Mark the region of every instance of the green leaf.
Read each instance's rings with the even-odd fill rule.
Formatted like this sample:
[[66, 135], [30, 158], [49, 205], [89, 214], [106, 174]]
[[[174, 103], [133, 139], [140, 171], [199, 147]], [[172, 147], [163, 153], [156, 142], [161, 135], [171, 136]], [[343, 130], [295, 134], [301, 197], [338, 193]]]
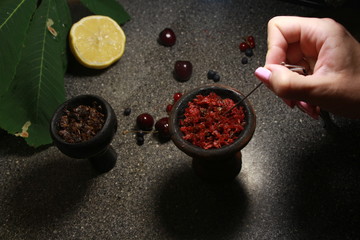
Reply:
[[67, 2], [67, 0], [55, 0], [56, 6], [58, 10], [59, 14], [59, 18], [57, 20], [57, 25], [60, 29], [61, 34], [59, 35], [62, 52], [61, 53], [63, 61], [63, 66], [64, 70], [66, 70], [68, 57], [67, 55], [68, 51], [67, 52], [68, 34], [70, 27], [71, 29], [72, 21], [70, 11]]
[[120, 26], [130, 20], [130, 16], [129, 15], [123, 7], [115, 0], [80, 0], [91, 12], [95, 13], [95, 14], [108, 16], [115, 20]]
[[31, 17], [35, 11], [37, 0], [1, 0], [0, 7], [0, 77], [0, 97], [5, 92], [6, 92], [14, 76], [16, 69], [16, 67], [20, 59], [22, 46], [24, 41]]
[[22, 132], [22, 128], [29, 135], [26, 139], [28, 144], [35, 147], [46, 144], [51, 143], [49, 131], [49, 123], [53, 113], [58, 106], [65, 100], [64, 79], [65, 70], [64, 63], [65, 40], [71, 23], [66, 21], [67, 17], [68, 11], [67, 5], [62, 3], [63, 0], [42, 0], [41, 4], [34, 14], [25, 42], [20, 62], [16, 70], [16, 75], [9, 88], [8, 92], [5, 93], [0, 100], [0, 127], [13, 134]]

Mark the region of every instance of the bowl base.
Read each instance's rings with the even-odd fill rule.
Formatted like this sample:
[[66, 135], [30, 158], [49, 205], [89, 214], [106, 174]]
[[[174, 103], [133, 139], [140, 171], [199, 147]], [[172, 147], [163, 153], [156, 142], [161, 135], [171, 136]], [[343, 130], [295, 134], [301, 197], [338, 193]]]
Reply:
[[240, 151], [231, 157], [224, 159], [214, 160], [195, 158], [192, 159], [192, 166], [194, 171], [199, 177], [208, 182], [216, 183], [219, 182], [228, 182], [233, 180], [239, 173], [241, 169], [242, 165], [242, 155]]
[[117, 158], [117, 154], [115, 150], [114, 150], [112, 146], [109, 146], [104, 152], [97, 155], [93, 157], [89, 158], [89, 160], [92, 164], [95, 170], [99, 173], [105, 173], [110, 171], [116, 164]]

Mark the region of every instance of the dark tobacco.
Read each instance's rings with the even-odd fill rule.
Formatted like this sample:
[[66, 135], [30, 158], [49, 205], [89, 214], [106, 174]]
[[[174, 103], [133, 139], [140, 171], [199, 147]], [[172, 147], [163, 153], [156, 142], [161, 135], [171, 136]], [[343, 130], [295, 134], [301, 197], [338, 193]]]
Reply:
[[183, 138], [191, 143], [204, 149], [219, 148], [232, 143], [237, 139], [240, 133], [244, 128], [245, 124], [245, 115], [242, 107], [235, 107], [231, 109], [236, 103], [230, 98], [222, 98], [212, 91], [208, 96], [201, 95], [197, 95], [193, 101], [189, 102], [184, 114], [185, 118], [180, 120], [180, 129], [184, 135]]
[[105, 116], [102, 112], [102, 106], [94, 102], [92, 106], [82, 105], [69, 109], [64, 109], [64, 113], [61, 117], [59, 124], [59, 128], [58, 133], [66, 142], [71, 143], [77, 143], [89, 140], [95, 136], [102, 128], [104, 124], [105, 120]]

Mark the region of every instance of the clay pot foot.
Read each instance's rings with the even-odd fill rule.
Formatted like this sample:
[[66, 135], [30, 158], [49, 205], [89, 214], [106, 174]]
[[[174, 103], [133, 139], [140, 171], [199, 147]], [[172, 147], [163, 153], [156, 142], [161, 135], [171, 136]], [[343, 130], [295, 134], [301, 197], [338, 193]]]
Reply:
[[242, 165], [242, 156], [241, 151], [232, 156], [226, 159], [222, 159], [221, 162], [217, 161], [210, 161], [206, 159], [194, 158], [192, 160], [192, 167], [196, 175], [198, 175], [202, 179], [207, 182], [215, 183], [224, 182], [229, 182], [235, 179], [239, 173], [241, 169]]

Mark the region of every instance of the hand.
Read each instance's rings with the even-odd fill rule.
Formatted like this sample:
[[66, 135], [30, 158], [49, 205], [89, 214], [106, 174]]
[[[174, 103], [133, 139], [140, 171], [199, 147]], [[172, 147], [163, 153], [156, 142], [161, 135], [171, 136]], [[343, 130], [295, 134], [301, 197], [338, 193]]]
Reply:
[[[299, 106], [311, 116], [317, 118], [319, 114], [319, 107], [324, 110], [347, 117], [356, 118], [360, 118], [360, 45], [343, 26], [330, 19], [325, 19], [294, 17], [275, 17], [268, 22], [268, 49], [266, 60], [265, 68], [258, 68], [254, 74], [290, 106]], [[304, 66], [308, 71], [310, 75], [304, 76], [291, 71], [285, 67], [280, 65], [281, 62]]]

